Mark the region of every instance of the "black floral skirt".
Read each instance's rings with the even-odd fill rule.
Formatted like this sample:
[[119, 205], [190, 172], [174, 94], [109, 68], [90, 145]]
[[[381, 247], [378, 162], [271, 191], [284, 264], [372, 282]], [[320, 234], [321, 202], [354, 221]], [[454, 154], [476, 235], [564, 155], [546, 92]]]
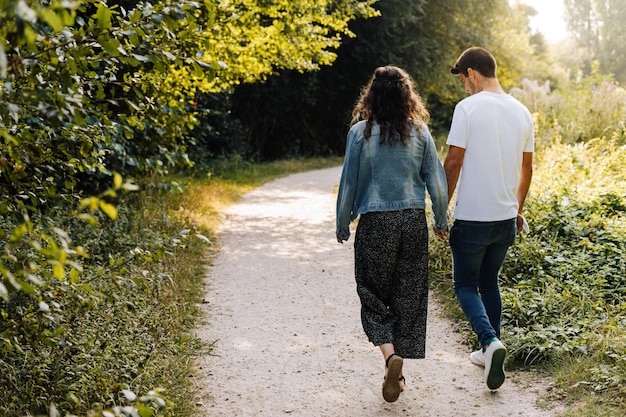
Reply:
[[370, 342], [377, 346], [387, 343], [393, 343], [396, 353], [405, 358], [422, 359], [425, 355], [426, 328], [428, 300], [428, 228], [424, 209], [405, 209], [407, 210], [373, 212], [362, 214], [358, 223], [355, 240], [355, 274], [357, 290], [361, 303], [361, 317], [364, 330]]

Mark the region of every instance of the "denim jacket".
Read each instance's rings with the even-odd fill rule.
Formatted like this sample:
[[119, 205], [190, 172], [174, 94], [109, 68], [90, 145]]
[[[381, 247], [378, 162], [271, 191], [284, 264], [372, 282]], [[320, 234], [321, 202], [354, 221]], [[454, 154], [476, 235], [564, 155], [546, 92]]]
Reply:
[[428, 128], [423, 124], [420, 132], [412, 128], [410, 139], [406, 146], [398, 142], [394, 145], [380, 144], [380, 129], [378, 124], [373, 123], [370, 139], [365, 140], [363, 135], [366, 121], [360, 121], [353, 126], [348, 133], [346, 151], [337, 200], [336, 217], [336, 234], [343, 240], [347, 240], [350, 235], [349, 224], [361, 214], [373, 211], [389, 211], [413, 208], [426, 209], [426, 188], [431, 198], [435, 221], [435, 229], [439, 232], [447, 229], [447, 211], [448, 201], [446, 177], [433, 140]]

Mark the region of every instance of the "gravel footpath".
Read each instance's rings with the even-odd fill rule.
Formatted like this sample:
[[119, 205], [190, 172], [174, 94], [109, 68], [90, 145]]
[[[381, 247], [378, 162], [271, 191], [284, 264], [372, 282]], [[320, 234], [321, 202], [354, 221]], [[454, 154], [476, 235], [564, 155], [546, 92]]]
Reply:
[[426, 359], [405, 361], [406, 388], [396, 403], [386, 403], [380, 395], [384, 372], [384, 363], [379, 350], [368, 342], [360, 324], [360, 307], [353, 276], [353, 236], [343, 246], [336, 242], [334, 221], [336, 190], [342, 169], [338, 167], [294, 175], [271, 182], [249, 193], [225, 212], [219, 235], [220, 251], [213, 265], [208, 267], [207, 290], [203, 307], [208, 322], [197, 329], [198, 335], [213, 346], [213, 354], [199, 357], [196, 379], [198, 388], [198, 416], [284, 416], [341, 417], [348, 416], [535, 417], [552, 416], [553, 412], [540, 410], [535, 404], [543, 385], [529, 382], [528, 375], [509, 373], [503, 388], [491, 394], [482, 382], [482, 370], [468, 361], [469, 348], [461, 343], [452, 323], [443, 317], [442, 308], [430, 297]]

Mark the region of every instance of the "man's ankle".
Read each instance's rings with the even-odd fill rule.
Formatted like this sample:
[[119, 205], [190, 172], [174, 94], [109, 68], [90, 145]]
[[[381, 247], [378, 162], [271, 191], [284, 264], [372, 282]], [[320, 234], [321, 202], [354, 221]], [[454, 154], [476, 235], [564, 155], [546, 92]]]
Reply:
[[492, 337], [487, 343], [488, 344], [483, 345], [483, 352], [485, 352], [490, 344], [495, 341], [500, 340], [496, 337]]

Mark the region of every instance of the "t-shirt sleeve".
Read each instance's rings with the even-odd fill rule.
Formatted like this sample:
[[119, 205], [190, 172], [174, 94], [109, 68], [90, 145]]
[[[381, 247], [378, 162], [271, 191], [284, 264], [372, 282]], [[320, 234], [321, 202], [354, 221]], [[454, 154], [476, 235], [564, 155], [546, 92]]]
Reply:
[[454, 111], [450, 131], [446, 143], [449, 145], [458, 147], [466, 149], [469, 135], [466, 111], [458, 103]]
[[529, 111], [527, 109], [526, 111], [529, 122], [529, 129], [526, 136], [524, 145], [523, 152], [531, 153], [534, 152], [534, 123], [533, 118]]

